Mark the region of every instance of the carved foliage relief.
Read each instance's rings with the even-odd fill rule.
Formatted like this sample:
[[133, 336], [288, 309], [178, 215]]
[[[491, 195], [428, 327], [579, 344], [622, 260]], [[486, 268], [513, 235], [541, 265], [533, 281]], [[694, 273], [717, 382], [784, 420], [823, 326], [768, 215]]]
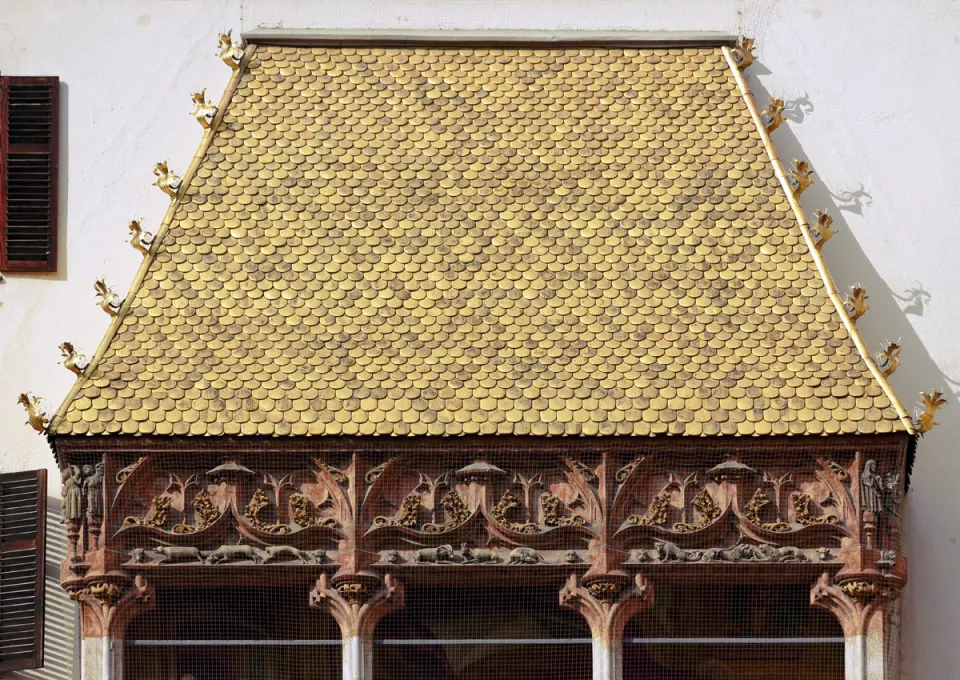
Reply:
[[[862, 516], [873, 522], [870, 541], [882, 550], [893, 524], [874, 517], [898, 511], [899, 497], [885, 492], [868, 513], [860, 505], [861, 487], [897, 486], [893, 461], [884, 459], [869, 466], [854, 451], [823, 456], [801, 454], [736, 456], [707, 452], [699, 456], [662, 453], [629, 455], [481, 455], [451, 452], [443, 455], [409, 454], [395, 456], [348, 454], [320, 459], [305, 455], [229, 457], [146, 456], [113, 467], [105, 489], [106, 510], [102, 529], [107, 548], [129, 555], [129, 567], [211, 566], [231, 564], [295, 564], [412, 567], [459, 565], [546, 565], [640, 563], [731, 562], [828, 562], [860, 540]], [[611, 563], [610, 550], [622, 556]]]

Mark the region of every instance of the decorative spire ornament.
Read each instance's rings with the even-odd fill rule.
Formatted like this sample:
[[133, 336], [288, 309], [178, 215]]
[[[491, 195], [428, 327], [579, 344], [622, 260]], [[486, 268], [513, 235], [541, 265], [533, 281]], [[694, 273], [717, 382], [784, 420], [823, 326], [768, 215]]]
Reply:
[[730, 51], [738, 68], [742, 71], [749, 67], [753, 63], [754, 58], [753, 50], [755, 42], [753, 39], [742, 37]]
[[817, 224], [810, 227], [810, 233], [814, 240], [814, 247], [819, 251], [825, 243], [837, 233], [831, 227], [833, 220], [832, 216], [824, 211], [818, 210], [815, 214], [817, 218]]
[[886, 348], [878, 352], [876, 356], [876, 363], [883, 377], [888, 377], [896, 371], [900, 363], [899, 357], [901, 350], [900, 344], [896, 342], [892, 343], [888, 342]]
[[19, 394], [18, 401], [27, 411], [28, 415], [28, 419], [27, 423], [38, 432], [43, 433], [46, 429], [49, 422], [49, 417], [42, 405], [39, 398], [33, 396], [28, 392]]
[[856, 284], [850, 287], [851, 292], [843, 303], [843, 308], [850, 320], [855, 323], [869, 308], [865, 302], [868, 298], [865, 288], [860, 284]]
[[132, 220], [128, 225], [130, 236], [130, 245], [145, 257], [149, 254], [149, 251], [155, 238], [154, 234], [143, 231], [139, 220]]
[[920, 393], [923, 398], [923, 404], [924, 410], [920, 413], [919, 408], [915, 414], [914, 424], [918, 433], [922, 435], [929, 431], [935, 426], [939, 424], [935, 419], [936, 412], [945, 405], [948, 401], [939, 390], [933, 389], [930, 394], [923, 392]]
[[217, 107], [206, 100], [205, 95], [206, 90], [204, 89], [191, 94], [191, 101], [195, 104], [195, 108], [192, 114], [204, 129], [209, 129], [213, 120], [217, 113]]
[[781, 99], [776, 98], [771, 100], [770, 104], [761, 114], [761, 119], [765, 126], [768, 133], [772, 133], [776, 129], [784, 122], [783, 111], [786, 103]]
[[234, 70], [238, 69], [244, 53], [242, 46], [238, 44], [234, 44], [232, 40], [232, 29], [219, 35], [219, 49], [217, 55], [220, 59]]
[[167, 161], [161, 161], [156, 164], [154, 168], [154, 173], [157, 178], [154, 184], [171, 197], [175, 198], [179, 189], [182, 184], [182, 179], [174, 173], [168, 169]]
[[97, 304], [107, 313], [112, 317], [116, 317], [123, 301], [112, 288], [109, 287], [102, 277], [95, 282], [94, 287], [97, 294]]
[[805, 161], [801, 161], [794, 159], [794, 170], [785, 173], [787, 178], [793, 192], [794, 197], [798, 197], [810, 186], [815, 183], [811, 176], [815, 173], [809, 168], [809, 164]]
[[85, 355], [77, 353], [72, 343], [64, 341], [59, 347], [63, 357], [62, 365], [79, 377], [82, 376], [84, 371], [89, 364]]

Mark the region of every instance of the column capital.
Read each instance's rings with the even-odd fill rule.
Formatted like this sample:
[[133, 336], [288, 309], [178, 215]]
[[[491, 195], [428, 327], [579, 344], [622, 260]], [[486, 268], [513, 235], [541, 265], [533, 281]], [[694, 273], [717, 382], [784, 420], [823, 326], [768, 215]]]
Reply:
[[141, 573], [131, 582], [119, 582], [113, 579], [92, 581], [80, 589], [70, 592], [70, 597], [81, 604], [82, 637], [87, 638], [98, 637], [122, 639], [130, 622], [137, 614], [155, 607], [155, 588]]
[[330, 612], [337, 622], [344, 637], [359, 637], [367, 640], [372, 639], [373, 630], [381, 618], [387, 614], [402, 608], [404, 603], [404, 590], [402, 584], [390, 574], [386, 574], [381, 582], [365, 578], [349, 579], [333, 584], [325, 573], [321, 575], [310, 595], [310, 606]]
[[811, 590], [810, 599], [811, 605], [825, 609], [833, 613], [838, 619], [844, 631], [845, 637], [850, 637], [866, 634], [870, 628], [872, 619], [876, 614], [885, 615], [888, 604], [898, 599], [901, 588], [900, 583], [887, 583], [866, 577], [847, 579], [837, 585], [829, 573], [824, 572]]
[[596, 578], [586, 583], [582, 582], [577, 574], [572, 574], [560, 592], [560, 606], [578, 611], [587, 621], [594, 638], [599, 638], [606, 641], [620, 637], [627, 622], [633, 615], [653, 605], [653, 586], [639, 573], [631, 580]]

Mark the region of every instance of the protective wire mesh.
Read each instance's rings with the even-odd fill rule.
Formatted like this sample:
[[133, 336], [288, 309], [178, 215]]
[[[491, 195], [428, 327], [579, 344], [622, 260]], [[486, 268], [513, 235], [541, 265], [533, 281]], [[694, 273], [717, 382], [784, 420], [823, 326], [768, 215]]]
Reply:
[[157, 597], [162, 606], [135, 619], [127, 635], [124, 676], [136, 680], [326, 680], [342, 677], [340, 633], [331, 616], [308, 608], [305, 589], [266, 584], [272, 579], [252, 578], [249, 586], [227, 588], [165, 587], [158, 590]]
[[627, 626], [624, 637], [624, 680], [740, 680], [777, 678], [783, 680], [841, 680], [844, 676], [844, 651], [842, 631], [833, 614], [810, 607], [809, 588], [803, 585], [769, 586], [750, 582], [751, 578], [740, 575], [712, 585], [660, 584], [656, 589], [656, 603], [651, 609], [634, 617]]
[[504, 680], [511, 678], [590, 680], [592, 668], [590, 631], [580, 614], [560, 608], [558, 594], [562, 583], [547, 585], [532, 579], [528, 586], [502, 587], [477, 587], [465, 582], [461, 587], [418, 588], [410, 592], [404, 609], [385, 618], [377, 629], [375, 643], [375, 675], [379, 678], [433, 678], [437, 680]]
[[[851, 501], [856, 468], [867, 461], [824, 441], [801, 447], [794, 443], [749, 454], [731, 454], [708, 442], [679, 451], [620, 442], [605, 452], [582, 442], [553, 443], [542, 451], [518, 451], [510, 440], [488, 440], [481, 446], [444, 452], [435, 443], [397, 453], [199, 455], [190, 451], [158, 456], [117, 492], [115, 524], [126, 514], [145, 520], [156, 516], [151, 504], [154, 493], [173, 497], [161, 527], [132, 527], [118, 532], [131, 556], [130, 571], [143, 570], [158, 585], [154, 609], [136, 617], [126, 633], [124, 669], [128, 680], [295, 680], [343, 678], [341, 632], [331, 613], [311, 606], [310, 592], [321, 572], [333, 576], [340, 567], [337, 540], [320, 539], [323, 520], [337, 517], [336, 487], [351, 497], [359, 527], [351, 530], [374, 560], [368, 571], [392, 575], [405, 586], [405, 606], [386, 615], [375, 628], [371, 645], [374, 677], [380, 680], [490, 680], [532, 678], [579, 680], [593, 677], [596, 647], [585, 617], [560, 603], [560, 592], [570, 574], [587, 574], [604, 521], [622, 559], [617, 569], [628, 576], [644, 574], [654, 595], [652, 606], [634, 615], [625, 626], [621, 654], [624, 680], [830, 680], [844, 677], [843, 631], [833, 614], [810, 605], [810, 589], [821, 573], [840, 568], [836, 553], [846, 545], [857, 515]], [[899, 551], [898, 496], [879, 490], [878, 545]], [[440, 501], [455, 490], [471, 513], [484, 504], [482, 520], [457, 525]], [[218, 510], [207, 528], [173, 537], [172, 526], [202, 526], [205, 506], [195, 500], [203, 493]], [[885, 486], [895, 487], [895, 460], [877, 455], [876, 471]], [[317, 525], [305, 531], [294, 494], [308, 494]], [[198, 545], [197, 560], [160, 556], [161, 546]], [[250, 545], [257, 557], [216, 560], [220, 547]], [[258, 530], [219, 530], [232, 502], [240, 523], [257, 523]], [[389, 524], [403, 518], [403, 501], [412, 494], [421, 499], [409, 527]], [[505, 541], [502, 523], [536, 527]], [[493, 512], [509, 490], [518, 502], [507, 514]], [[299, 553], [270, 555], [271, 546], [300, 545]], [[536, 560], [514, 560], [511, 555], [528, 544]], [[267, 501], [262, 511], [249, 512], [260, 489]], [[545, 497], [561, 499], [549, 517]], [[439, 559], [436, 547], [449, 544], [447, 559]]]

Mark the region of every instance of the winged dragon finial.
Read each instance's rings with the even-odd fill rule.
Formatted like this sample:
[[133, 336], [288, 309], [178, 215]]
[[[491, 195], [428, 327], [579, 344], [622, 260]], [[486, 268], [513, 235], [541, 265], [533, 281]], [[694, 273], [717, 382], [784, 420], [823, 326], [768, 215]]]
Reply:
[[49, 416], [39, 399], [28, 392], [19, 394], [18, 401], [27, 411], [28, 415], [28, 419], [27, 423], [38, 432], [43, 433], [46, 429], [49, 422]]

